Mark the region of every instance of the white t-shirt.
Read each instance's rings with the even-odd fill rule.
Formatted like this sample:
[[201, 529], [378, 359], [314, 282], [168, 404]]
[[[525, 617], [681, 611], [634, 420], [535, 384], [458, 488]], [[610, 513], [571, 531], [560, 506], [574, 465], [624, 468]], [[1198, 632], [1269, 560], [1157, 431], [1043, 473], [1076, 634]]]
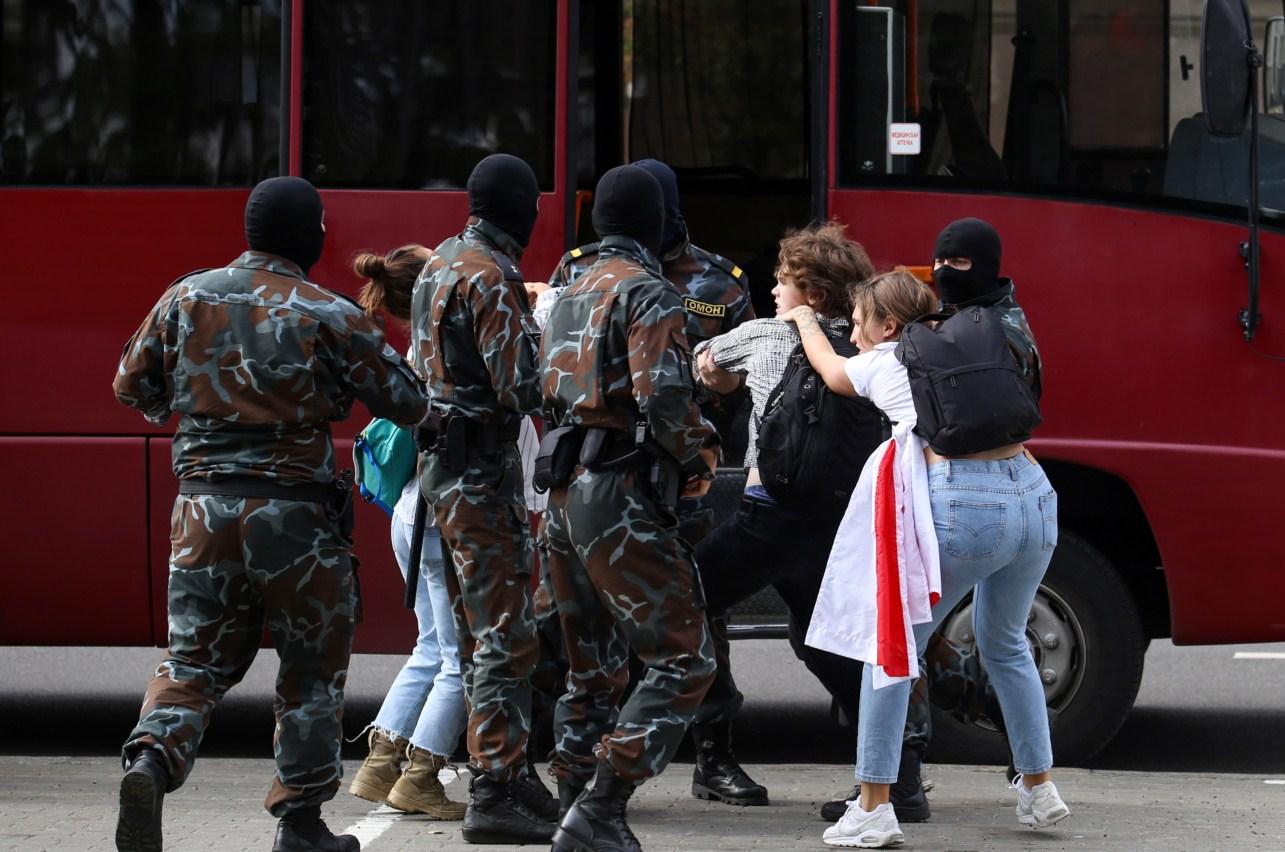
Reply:
[[893, 422], [915, 424], [916, 417], [908, 375], [904, 366], [897, 358], [895, 352], [897, 341], [887, 341], [875, 345], [874, 349], [849, 358], [845, 361], [845, 372], [857, 394], [869, 400]]

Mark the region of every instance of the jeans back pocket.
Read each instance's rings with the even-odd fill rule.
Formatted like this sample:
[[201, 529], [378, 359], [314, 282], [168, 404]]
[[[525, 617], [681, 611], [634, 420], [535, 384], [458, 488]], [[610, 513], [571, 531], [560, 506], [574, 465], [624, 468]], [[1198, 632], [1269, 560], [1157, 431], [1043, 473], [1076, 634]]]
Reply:
[[980, 560], [990, 558], [996, 554], [1004, 540], [1007, 517], [1007, 504], [1003, 502], [982, 502], [957, 499], [950, 499], [949, 504], [949, 529], [945, 546], [946, 552], [959, 560]]
[[1058, 543], [1057, 496], [1056, 491], [1051, 491], [1039, 497], [1039, 510], [1042, 521], [1043, 539], [1043, 550], [1048, 551], [1053, 551]]

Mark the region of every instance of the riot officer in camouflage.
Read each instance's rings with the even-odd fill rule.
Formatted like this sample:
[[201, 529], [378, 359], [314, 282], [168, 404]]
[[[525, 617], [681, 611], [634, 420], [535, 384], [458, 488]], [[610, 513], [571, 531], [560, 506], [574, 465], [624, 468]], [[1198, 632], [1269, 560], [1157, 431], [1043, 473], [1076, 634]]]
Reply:
[[[669, 166], [657, 160], [645, 159], [632, 164], [649, 172], [663, 187], [665, 207], [665, 225], [659, 255], [663, 277], [679, 291], [686, 314], [686, 333], [693, 348], [702, 341], [726, 332], [755, 316], [751, 302], [748, 278], [740, 267], [726, 258], [698, 247], [691, 242], [680, 206], [676, 176]], [[592, 243], [572, 250], [563, 256], [548, 281], [550, 288], [559, 289], [572, 283], [598, 260], [601, 243]]]
[[461, 645], [461, 667], [469, 712], [467, 738], [471, 769], [470, 798], [463, 825], [464, 840], [477, 843], [547, 842], [552, 836], [558, 806], [525, 762], [531, 711], [531, 675], [538, 657], [530, 590], [532, 556], [517, 443], [521, 417], [541, 411], [538, 365], [538, 331], [528, 306], [521, 275], [516, 267], [536, 221], [538, 189], [531, 167], [516, 157], [499, 154], [482, 159], [468, 179], [470, 215], [464, 231], [435, 248], [415, 285], [412, 300], [412, 350], [431, 392], [434, 408], [419, 431], [421, 448], [428, 451], [421, 468], [421, 490], [437, 516], [448, 568], [446, 579]]
[[[566, 689], [556, 708], [554, 769], [564, 812], [553, 850], [639, 850], [625, 819], [625, 805], [635, 785], [663, 770], [678, 747], [714, 672], [713, 650], [688, 544], [678, 534], [674, 505], [679, 492], [696, 497], [707, 489], [717, 454], [717, 435], [693, 403], [690, 355], [681, 293], [662, 278], [656, 256], [663, 228], [662, 189], [652, 176], [633, 165], [609, 170], [598, 183], [593, 214], [595, 227], [602, 236], [597, 262], [558, 297], [546, 325], [542, 353], [546, 417], [559, 427], [546, 436], [541, 456], [568, 440], [581, 465], [553, 479], [546, 521], [551, 580], [570, 666]], [[628, 701], [616, 712], [627, 681], [627, 654], [631, 648], [647, 669]]]
[[376, 415], [407, 425], [420, 420], [427, 406], [421, 385], [407, 364], [356, 304], [309, 281], [306, 273], [319, 256], [324, 234], [322, 203], [315, 189], [303, 179], [283, 177], [262, 182], [246, 205], [246, 234], [250, 249], [225, 268], [188, 275], [167, 289], [125, 348], [113, 387], [118, 399], [160, 425], [176, 412], [180, 417], [173, 443], [173, 468], [181, 483], [172, 518], [169, 576], [169, 651], [149, 684], [138, 723], [124, 745], [117, 846], [121, 850], [160, 850], [162, 797], [182, 785], [192, 769], [212, 709], [244, 675], [259, 649], [265, 622], [280, 660], [276, 699], [275, 774], [264, 807], [280, 819], [273, 852], [356, 852], [357, 838], [332, 835], [320, 818], [320, 805], [334, 796], [341, 780], [340, 719], [352, 637], [360, 608], [355, 559], [351, 555], [351, 491], [337, 486], [329, 422], [346, 418], [356, 398]]

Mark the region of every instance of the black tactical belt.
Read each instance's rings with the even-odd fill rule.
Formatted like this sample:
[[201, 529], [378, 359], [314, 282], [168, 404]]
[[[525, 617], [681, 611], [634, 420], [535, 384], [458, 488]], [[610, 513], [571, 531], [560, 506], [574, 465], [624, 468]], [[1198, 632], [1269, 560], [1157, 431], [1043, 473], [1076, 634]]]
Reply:
[[281, 483], [248, 476], [233, 476], [213, 480], [197, 479], [181, 479], [179, 485], [179, 494], [187, 496], [212, 495], [240, 497], [256, 499], [279, 499], [326, 504], [336, 497], [336, 485], [332, 483], [299, 483], [295, 484]]

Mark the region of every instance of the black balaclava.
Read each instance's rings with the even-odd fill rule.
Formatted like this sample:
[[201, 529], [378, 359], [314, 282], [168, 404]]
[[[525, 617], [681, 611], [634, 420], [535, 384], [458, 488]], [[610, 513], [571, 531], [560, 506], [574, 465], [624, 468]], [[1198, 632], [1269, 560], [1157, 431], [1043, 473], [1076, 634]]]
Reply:
[[660, 183], [646, 170], [637, 166], [627, 165], [613, 168], [606, 172], [597, 184], [592, 215], [593, 227], [600, 237], [619, 235], [633, 238], [654, 254], [659, 254], [665, 222], [664, 207], [664, 194]]
[[506, 154], [492, 154], [481, 160], [474, 168], [468, 180], [469, 213], [498, 227], [514, 238], [523, 249], [527, 246], [536, 220], [539, 190], [535, 174], [529, 165], [520, 158]]
[[245, 233], [248, 245], [251, 250], [274, 254], [295, 262], [306, 274], [320, 257], [324, 238], [322, 200], [313, 185], [303, 178], [284, 176], [266, 179], [258, 184], [250, 195], [245, 208]]
[[975, 218], [965, 218], [950, 223], [939, 234], [934, 251], [934, 260], [949, 258], [969, 258], [973, 263], [971, 269], [963, 271], [944, 265], [934, 270], [933, 278], [940, 297], [945, 304], [959, 304], [988, 294], [1000, 286], [999, 275], [1001, 244], [999, 235], [989, 223]]
[[667, 254], [687, 239], [687, 227], [681, 211], [676, 173], [666, 164], [656, 159], [642, 159], [631, 164], [648, 172], [661, 184], [664, 198], [665, 225], [661, 243], [661, 253]]

